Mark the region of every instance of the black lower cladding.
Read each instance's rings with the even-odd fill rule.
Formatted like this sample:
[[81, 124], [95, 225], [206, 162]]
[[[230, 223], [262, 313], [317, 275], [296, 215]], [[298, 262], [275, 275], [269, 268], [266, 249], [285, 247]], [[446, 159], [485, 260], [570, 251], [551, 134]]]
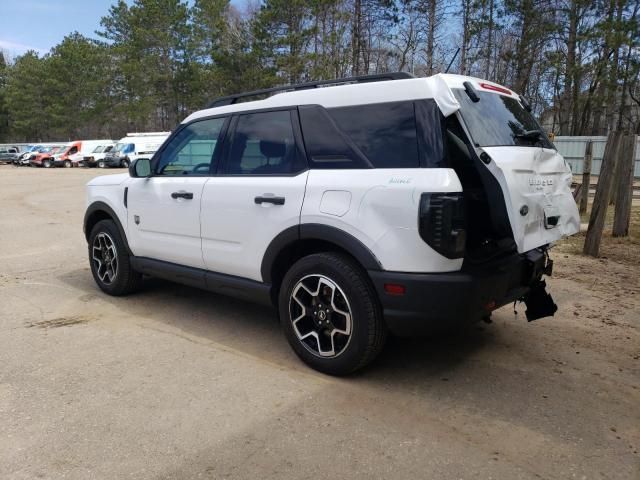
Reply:
[[256, 281], [230, 275], [221, 274], [197, 268], [184, 266], [149, 258], [132, 256], [131, 262], [134, 269], [143, 274], [168, 280], [244, 300], [265, 305], [271, 306], [271, 285]]
[[[459, 272], [425, 274], [376, 271], [368, 271], [381, 301], [386, 322], [392, 333], [401, 336], [430, 332], [444, 327], [481, 319], [494, 309], [521, 298], [528, 294], [532, 285], [540, 279], [545, 270], [546, 256], [543, 251], [537, 249], [523, 254], [513, 254], [506, 257], [479, 265], [465, 266]], [[384, 284], [397, 284], [405, 286], [405, 293], [401, 295], [386, 293]]]

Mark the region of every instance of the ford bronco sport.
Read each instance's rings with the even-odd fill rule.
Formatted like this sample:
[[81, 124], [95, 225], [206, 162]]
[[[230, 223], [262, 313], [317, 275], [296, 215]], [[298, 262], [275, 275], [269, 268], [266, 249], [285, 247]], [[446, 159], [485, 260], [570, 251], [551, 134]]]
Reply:
[[489, 316], [494, 309], [517, 300], [525, 301], [528, 320], [553, 315], [557, 308], [546, 289], [543, 276], [552, 274], [548, 251], [552, 242], [579, 231], [579, 215], [570, 191], [571, 171], [535, 120], [525, 100], [504, 86], [470, 77], [440, 74], [423, 79], [404, 74], [390, 74], [304, 84], [225, 97], [186, 118], [150, 159], [137, 159], [126, 174], [99, 176], [88, 183], [84, 225], [92, 274], [100, 289], [113, 296], [133, 292], [146, 274], [277, 307], [286, 338], [300, 358], [315, 369], [332, 374], [346, 374], [366, 365], [381, 351], [388, 331], [403, 336]]

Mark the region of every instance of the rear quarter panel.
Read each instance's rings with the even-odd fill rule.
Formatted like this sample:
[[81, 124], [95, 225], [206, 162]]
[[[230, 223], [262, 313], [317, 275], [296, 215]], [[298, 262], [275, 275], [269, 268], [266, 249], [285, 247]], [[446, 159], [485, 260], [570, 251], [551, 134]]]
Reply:
[[418, 212], [421, 193], [442, 192], [462, 192], [462, 186], [453, 169], [409, 169], [310, 170], [301, 216], [301, 224], [317, 223], [336, 227], [350, 234], [362, 242], [377, 258], [384, 270], [402, 272], [446, 272], [460, 270], [463, 259], [448, 259], [436, 252], [423, 241], [418, 232]]

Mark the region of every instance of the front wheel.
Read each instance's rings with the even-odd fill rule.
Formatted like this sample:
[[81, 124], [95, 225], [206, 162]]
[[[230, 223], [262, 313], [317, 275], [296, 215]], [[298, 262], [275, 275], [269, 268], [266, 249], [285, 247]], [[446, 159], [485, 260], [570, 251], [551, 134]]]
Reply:
[[42, 163], [45, 168], [51, 168], [53, 165], [52, 161], [48, 159], [47, 159], [42, 162], [44, 163]]
[[111, 220], [102, 220], [95, 225], [91, 231], [89, 238], [88, 252], [92, 275], [99, 288], [109, 295], [118, 296], [129, 294], [138, 289], [142, 281], [142, 275], [132, 268], [126, 246], [115, 223]]
[[106, 167], [106, 163], [102, 160], [100, 161], [99, 161], [97, 165], [99, 169], [100, 168], [104, 168]]
[[72, 162], [69, 160], [64, 161], [64, 164], [63, 164], [65, 168], [72, 168]]
[[374, 359], [383, 348], [387, 333], [382, 314], [375, 292], [363, 270], [348, 256], [332, 253], [320, 253], [304, 257], [294, 264], [284, 277], [279, 296], [280, 319], [287, 339], [295, 352], [303, 361], [316, 370], [333, 375], [346, 375], [364, 367]]

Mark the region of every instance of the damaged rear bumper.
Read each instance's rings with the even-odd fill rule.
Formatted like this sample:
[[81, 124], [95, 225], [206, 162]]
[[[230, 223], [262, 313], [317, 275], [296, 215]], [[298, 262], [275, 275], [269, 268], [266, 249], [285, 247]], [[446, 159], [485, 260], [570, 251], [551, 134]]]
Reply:
[[[552, 264], [543, 249], [535, 249], [523, 254], [515, 254], [478, 265], [465, 265], [461, 271], [456, 272], [424, 274], [377, 271], [368, 271], [380, 299], [387, 325], [392, 333], [402, 336], [431, 332], [448, 326], [478, 320], [489, 315], [492, 310], [519, 299], [527, 299], [530, 293], [537, 291], [536, 302], [545, 291], [542, 275], [551, 273]], [[527, 300], [527, 310], [531, 312], [532, 320], [553, 314], [556, 310], [547, 303], [537, 303], [532, 309]]]

